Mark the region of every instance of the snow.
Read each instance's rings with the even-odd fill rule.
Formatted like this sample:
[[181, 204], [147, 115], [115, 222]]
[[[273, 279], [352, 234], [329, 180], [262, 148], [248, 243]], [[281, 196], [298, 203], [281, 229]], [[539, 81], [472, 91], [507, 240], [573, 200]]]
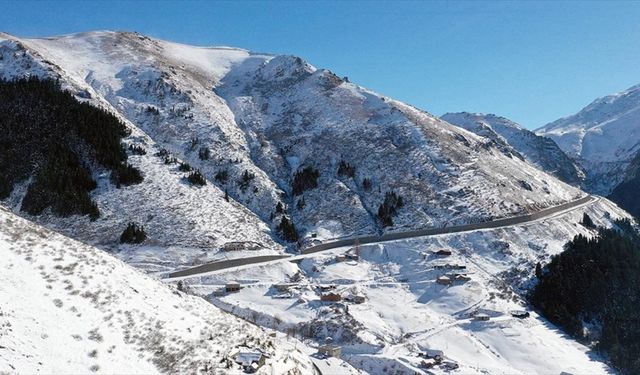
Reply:
[[490, 114], [459, 112], [461, 113], [448, 113], [440, 117], [445, 121], [461, 127], [474, 133], [488, 138], [496, 142], [506, 149], [513, 149], [515, 153], [520, 153], [528, 162], [568, 183], [575, 185], [582, 184], [586, 176], [583, 170], [560, 149], [551, 139], [540, 136], [503, 117]]
[[[223, 355], [247, 340], [271, 356], [262, 373], [313, 372], [308, 354], [329, 336], [342, 346], [343, 360], [366, 372], [426, 373], [417, 354], [428, 349], [444, 351], [446, 362], [459, 364], [458, 373], [606, 373], [612, 370], [585, 347], [573, 341], [536, 314], [526, 319], [512, 318], [509, 311], [529, 308], [520, 296], [532, 285], [531, 271], [537, 262], [545, 262], [576, 234], [594, 234], [577, 223], [586, 211], [599, 226], [627, 215], [606, 199], [525, 225], [363, 246], [359, 261], [336, 262], [334, 256], [348, 249], [253, 265], [182, 280], [187, 289], [218, 306], [177, 291], [111, 257], [99, 248], [143, 270], [160, 273], [214, 260], [283, 253], [288, 247], [277, 239], [275, 228], [282, 216], [273, 212], [280, 201], [302, 235], [324, 241], [339, 237], [476, 222], [531, 212], [581, 197], [585, 193], [555, 178], [542, 161], [521, 150], [529, 136], [505, 121], [502, 131], [491, 121], [492, 137], [455, 126], [426, 112], [345, 81], [294, 56], [276, 56], [227, 47], [194, 47], [149, 38], [139, 34], [102, 31], [42, 39], [22, 39], [0, 34], [0, 73], [4, 79], [32, 75], [57, 78], [82, 100], [114, 113], [133, 131], [124, 143], [143, 146], [148, 154], [129, 158], [145, 177], [144, 183], [116, 190], [106, 172], [95, 173], [99, 188], [91, 193], [103, 216], [92, 224], [87, 218], [27, 217], [61, 235], [18, 218], [24, 183], [0, 206], [0, 248], [5, 254], [0, 282], [8, 292], [0, 293], [1, 325], [0, 371], [17, 372], [188, 372], [204, 366], [220, 366]], [[304, 208], [291, 193], [291, 180], [297, 169], [309, 165], [319, 169], [318, 187], [304, 192]], [[175, 164], [168, 165], [155, 155], [161, 148], [202, 171], [209, 183], [199, 188], [188, 184]], [[381, 228], [375, 216], [387, 190], [398, 192], [405, 202], [390, 228]], [[118, 244], [119, 235], [130, 220], [144, 225], [150, 239], [140, 246]], [[452, 271], [434, 268], [440, 262], [463, 264], [472, 280], [439, 286], [434, 280]], [[365, 296], [364, 304], [320, 302], [319, 286], [335, 285], [335, 294]], [[224, 244], [237, 241], [259, 243], [258, 250], [223, 251]], [[337, 165], [342, 159], [357, 168], [355, 178], [337, 177]], [[241, 283], [240, 292], [213, 296], [231, 280]], [[247, 321], [299, 338], [273, 337]], [[237, 182], [246, 171], [255, 175], [246, 191]], [[294, 283], [288, 294], [274, 291], [273, 284]], [[445, 259], [433, 256], [431, 250], [451, 249], [453, 254]], [[199, 148], [207, 148], [212, 156], [206, 161], [198, 157]], [[477, 312], [491, 315], [490, 321], [471, 320]], [[341, 360], [331, 359], [325, 365], [349, 368]], [[361, 187], [365, 177], [373, 181], [370, 192]], [[441, 365], [427, 371], [438, 374], [450, 371]], [[228, 182], [215, 178], [220, 171], [228, 171]], [[103, 341], [89, 339], [97, 326]], [[515, 142], [506, 135], [522, 134], [522, 142]], [[64, 270], [75, 263], [74, 273]]]
[[232, 348], [244, 344], [271, 355], [261, 373], [286, 373], [290, 370], [312, 374], [312, 365], [308, 356], [294, 347], [309, 351], [304, 345], [270, 337], [261, 329], [220, 310], [200, 298], [188, 295], [145, 275], [98, 249], [75, 241], [22, 219], [0, 208], [0, 264], [2, 268], [0, 302], [0, 372], [35, 373], [130, 373], [191, 372], [206, 368], [215, 373], [241, 373], [240, 368], [225, 368], [220, 362]]
[[[324, 337], [331, 336], [342, 348], [343, 358], [355, 367], [370, 373], [380, 373], [383, 368], [394, 369], [400, 373], [422, 372], [418, 353], [428, 350], [443, 350], [446, 361], [458, 363], [460, 373], [520, 374], [577, 373], [611, 373], [612, 369], [588, 348], [577, 343], [530, 309], [521, 297], [531, 285], [536, 262], [546, 263], [552, 255], [559, 253], [567, 241], [577, 234], [591, 236], [595, 233], [578, 223], [585, 212], [599, 225], [611, 225], [612, 220], [628, 215], [606, 199], [600, 199], [593, 203], [524, 225], [360, 246], [360, 260], [351, 264], [336, 261], [332, 253], [305, 256], [298, 264], [285, 261], [242, 270], [242, 278], [249, 280], [241, 292], [218, 297], [209, 295], [210, 291], [226, 279], [238, 277], [235, 270], [183, 280], [196, 286], [199, 292], [224, 309], [269, 327], [304, 335], [306, 327], [313, 327], [312, 339], [322, 344]], [[359, 305], [344, 301], [333, 303], [319, 301], [318, 285], [335, 285], [335, 292], [343, 296], [358, 294], [365, 296], [365, 302]], [[470, 282], [454, 281], [451, 286], [437, 285], [436, 278], [454, 271], [434, 268], [439, 264], [458, 264], [466, 267], [462, 272], [470, 276]], [[289, 299], [272, 298], [271, 285], [288, 281], [297, 271], [303, 275]], [[513, 310], [530, 311], [530, 318], [519, 319], [511, 316]], [[452, 249], [452, 256], [441, 257], [431, 253], [439, 249]], [[490, 316], [488, 321], [473, 320], [482, 313]], [[445, 368], [436, 366], [428, 371], [444, 374]]]
[[629, 162], [640, 150], [640, 128], [638, 124], [640, 120], [640, 86], [633, 86], [625, 91], [597, 99], [576, 114], [556, 120], [536, 130], [537, 134], [552, 138], [565, 152], [579, 161], [594, 182], [594, 191], [606, 194], [622, 180], [625, 168]]
[[[89, 94], [87, 101], [119, 115], [134, 132], [125, 142], [145, 145], [148, 155], [131, 157], [132, 163], [146, 174], [143, 185], [116, 190], [105, 181], [94, 194], [100, 210], [109, 214], [94, 224], [74, 219], [31, 218], [71, 236], [120, 254], [129, 262], [157, 271], [173, 265], [195, 264], [222, 257], [218, 250], [225, 239], [233, 241], [247, 240], [264, 244], [264, 253], [280, 253], [285, 250], [273, 232], [282, 217], [273, 213], [278, 202], [282, 202], [302, 236], [317, 232], [324, 239], [393, 230], [472, 222], [530, 211], [570, 200], [583, 193], [498, 148], [484, 139], [438, 119], [425, 112], [344, 81], [327, 70], [318, 69], [296, 56], [259, 54], [235, 48], [195, 47], [154, 39], [135, 33], [102, 31], [42, 39], [22, 39], [5, 35], [0, 48], [5, 57], [0, 63], [0, 69], [7, 78], [31, 74], [58, 77], [70, 91]], [[153, 154], [163, 147], [180, 159], [201, 170], [210, 184], [198, 190], [185, 184], [175, 165], [165, 166]], [[297, 209], [299, 198], [291, 195], [291, 180], [298, 167], [312, 165], [320, 171], [319, 186], [304, 193], [305, 207]], [[148, 247], [122, 248], [117, 242], [117, 235], [128, 220], [140, 221], [153, 233]], [[381, 228], [376, 215], [385, 193], [393, 190], [402, 195], [406, 203], [394, 220], [394, 228]], [[337, 164], [344, 159], [356, 168], [355, 179], [336, 176]], [[248, 189], [242, 190], [237, 182], [246, 171], [255, 175]], [[199, 160], [198, 149], [209, 148], [210, 160]], [[10, 52], [19, 44], [28, 56], [15, 56]], [[371, 192], [361, 188], [364, 177], [373, 181]], [[229, 172], [227, 182], [214, 179], [221, 170]], [[227, 204], [222, 198], [226, 190], [233, 201]], [[531, 190], [522, 189], [523, 180], [530, 184]], [[147, 107], [156, 107], [158, 115], [147, 111]]]

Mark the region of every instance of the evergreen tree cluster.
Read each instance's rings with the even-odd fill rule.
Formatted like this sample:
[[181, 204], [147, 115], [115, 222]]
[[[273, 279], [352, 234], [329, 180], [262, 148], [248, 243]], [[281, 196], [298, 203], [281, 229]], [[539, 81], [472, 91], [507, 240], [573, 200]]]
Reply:
[[225, 168], [225, 170], [218, 171], [215, 176], [215, 180], [219, 181], [222, 184], [226, 184], [228, 180], [228, 172]]
[[205, 147], [201, 147], [198, 153], [200, 160], [209, 160], [210, 156], [210, 152], [209, 148]]
[[144, 227], [133, 222], [129, 222], [127, 226], [123, 232], [120, 237], [120, 243], [138, 244], [143, 242], [147, 237]]
[[97, 165], [112, 171], [112, 181], [118, 186], [142, 182], [142, 174], [127, 163], [127, 151], [120, 141], [131, 132], [112, 114], [86, 103], [80, 103], [69, 93], [62, 90], [56, 81], [32, 78], [10, 81], [0, 80], [0, 149], [2, 153], [0, 160], [0, 199], [6, 198], [12, 191], [15, 183], [33, 176], [33, 182], [28, 186], [21, 210], [36, 215], [51, 207], [53, 213], [62, 216], [87, 213], [93, 220], [99, 216], [97, 205], [90, 199], [89, 192], [98, 186], [92, 177], [91, 165]]
[[370, 179], [371, 178], [364, 178], [362, 182], [362, 186], [365, 191], [370, 191], [372, 187], [372, 183]]
[[596, 226], [590, 216], [585, 212], [583, 215], [583, 218], [581, 222], [579, 223], [581, 224], [585, 227], [589, 229], [593, 229], [597, 227]]
[[348, 177], [352, 178], [355, 177], [355, 167], [343, 160], [342, 159], [339, 163], [337, 172], [338, 176], [344, 177]]
[[600, 229], [597, 237], [591, 239], [578, 235], [566, 245], [564, 252], [553, 257], [550, 263], [542, 270], [536, 270], [539, 281], [532, 294], [531, 301], [548, 319], [579, 339], [583, 338], [583, 321], [601, 325], [601, 333], [597, 348], [608, 356], [614, 366], [629, 374], [640, 374], [640, 315], [639, 311], [640, 305], [640, 238], [628, 221], [618, 223], [618, 229]]
[[189, 164], [185, 162], [181, 162], [179, 165], [178, 170], [182, 172], [188, 172], [193, 171], [193, 169]]
[[285, 216], [283, 216], [278, 226], [277, 225], [277, 230], [280, 235], [285, 241], [290, 242], [296, 242], [298, 239], [298, 235], [295, 227], [292, 221]]
[[247, 170], [246, 169], [238, 182], [238, 184], [240, 188], [243, 192], [248, 188], [251, 181], [255, 178], [255, 174], [252, 173]]
[[146, 151], [143, 147], [136, 145], [130, 145], [128, 149], [134, 155], [146, 155], [147, 152]]
[[396, 215], [398, 210], [399, 209], [404, 206], [404, 202], [402, 196], [399, 195], [392, 191], [385, 193], [385, 198], [383, 202], [379, 207], [377, 216], [381, 223], [383, 227], [393, 226], [393, 222], [392, 217]]
[[304, 191], [316, 188], [318, 185], [319, 171], [311, 166], [306, 167], [297, 171], [294, 176], [292, 183], [292, 191], [294, 196], [301, 195]]
[[187, 181], [188, 181], [192, 184], [198, 186], [202, 186], [206, 185], [206, 180], [205, 178], [199, 170], [195, 170], [190, 173], [187, 177]]

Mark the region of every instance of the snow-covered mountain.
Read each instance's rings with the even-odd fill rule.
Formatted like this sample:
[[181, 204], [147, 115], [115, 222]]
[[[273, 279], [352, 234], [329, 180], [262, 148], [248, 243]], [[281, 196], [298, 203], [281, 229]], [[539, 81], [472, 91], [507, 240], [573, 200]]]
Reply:
[[551, 138], [570, 156], [576, 159], [586, 171], [587, 177], [588, 189], [603, 194], [607, 194], [619, 183], [623, 180], [626, 168], [630, 161], [640, 150], [640, 86], [634, 86], [622, 92], [597, 99], [575, 115], [565, 117], [550, 123], [536, 130], [537, 134]]
[[503, 117], [490, 114], [460, 112], [458, 113], [448, 113], [442, 116], [441, 119], [475, 133], [493, 140], [502, 147], [506, 149], [510, 146], [515, 150], [514, 155], [520, 155], [530, 163], [566, 182], [573, 185], [579, 185], [584, 181], [585, 175], [580, 166], [578, 165], [562, 151], [554, 141], [548, 138], [537, 135], [514, 122]]
[[[105, 183], [108, 176], [96, 176], [100, 186], [92, 195], [104, 215], [95, 222], [76, 218], [60, 219], [47, 215], [37, 220], [76, 238], [107, 248], [117, 248], [117, 238], [128, 221], [140, 221], [150, 233], [148, 242], [134, 251], [127, 247], [119, 247], [121, 256], [128, 261], [156, 269], [167, 263], [191, 264], [226, 255], [217, 250], [227, 242], [248, 240], [260, 244], [263, 253], [282, 252], [282, 243], [274, 231], [284, 214], [292, 218], [300, 234], [318, 233], [319, 238], [484, 220], [518, 213], [566, 201], [581, 195], [580, 191], [539, 170], [489, 140], [449, 124], [425, 112], [370, 91], [313, 66], [297, 57], [259, 54], [240, 49], [194, 47], [153, 39], [136, 33], [116, 32], [92, 32], [44, 39], [23, 39], [4, 34], [0, 38], [0, 74], [4, 79], [32, 75], [57, 78], [80, 99], [101, 107], [120, 117], [133, 132], [124, 142], [149, 149], [146, 155], [132, 155], [129, 161], [145, 175], [144, 183], [119, 190]], [[166, 164], [155, 154], [161, 149], [201, 170], [210, 183], [200, 190], [182, 183], [184, 174], [173, 164]], [[379, 214], [387, 195], [391, 197], [381, 215], [391, 218], [393, 226], [382, 228]], [[18, 209], [22, 191], [17, 188], [6, 204]], [[400, 205], [388, 193], [393, 192], [402, 198]], [[275, 209], [279, 202], [284, 203], [284, 212]], [[223, 199], [227, 191], [231, 202]]]
[[78, 242], [21, 218], [0, 207], [0, 264], [3, 270], [0, 277], [0, 372], [5, 373], [196, 373], [231, 374], [244, 372], [233, 360], [234, 350], [260, 350], [270, 357], [258, 373], [269, 374], [316, 374], [303, 345], [270, 335], [262, 329], [222, 311], [200, 298], [188, 295], [147, 276], [100, 250]]
[[[1, 294], [3, 326], [0, 356], [5, 371], [187, 372], [202, 366], [219, 366], [227, 351], [245, 341], [271, 354], [264, 371], [310, 370], [308, 359], [282, 340], [267, 338], [265, 332], [139, 273], [96, 249], [106, 249], [129, 264], [148, 271], [171, 270], [216, 259], [282, 253], [288, 245], [277, 227], [289, 217], [301, 236], [319, 239], [482, 221], [533, 211], [575, 199], [586, 194], [556, 177], [575, 183], [582, 175], [554, 146], [501, 119], [484, 119], [456, 126], [409, 105], [374, 93], [294, 56], [278, 56], [225, 47], [194, 47], [150, 38], [136, 33], [104, 31], [28, 40], [0, 33], [0, 78], [8, 79], [29, 76], [56, 79], [78, 99], [112, 113], [132, 131], [123, 142], [146, 152], [131, 152], [127, 161], [144, 174], [142, 183], [115, 187], [107, 171], [92, 169], [98, 187], [89, 193], [101, 212], [95, 222], [84, 216], [59, 217], [48, 211], [35, 217], [20, 210], [31, 179], [16, 183], [0, 211], [0, 249], [5, 253], [1, 283], [9, 292]], [[604, 227], [627, 214], [603, 198], [572, 210], [521, 225], [363, 246], [361, 254], [350, 260], [328, 253], [304, 255], [300, 263], [280, 261], [184, 280], [185, 285], [237, 316], [319, 343], [332, 336], [344, 349], [344, 358], [366, 372], [426, 373], [427, 360], [417, 354], [444, 349], [446, 361], [429, 371], [446, 373], [458, 366], [461, 373], [609, 373], [609, 367], [537, 315], [521, 321], [510, 310], [528, 308], [521, 296], [532, 281], [535, 262], [545, 262], [576, 234], [592, 235], [596, 232], [577, 223], [585, 212]], [[140, 245], [122, 245], [117, 239], [130, 221], [144, 225], [149, 238]], [[207, 183], [200, 187], [187, 183], [180, 162], [202, 171]], [[321, 301], [319, 294], [331, 289], [342, 297], [365, 296], [364, 303]], [[220, 284], [234, 279], [244, 286], [238, 293], [219, 293]], [[453, 250], [447, 261], [430, 252], [445, 248]], [[490, 313], [490, 321], [476, 319], [478, 313]], [[46, 339], [62, 343], [50, 351]], [[50, 229], [17, 218], [17, 213]], [[444, 275], [452, 282], [447, 285], [437, 281]], [[23, 302], [24, 293], [35, 297]], [[291, 341], [306, 353], [307, 347]]]

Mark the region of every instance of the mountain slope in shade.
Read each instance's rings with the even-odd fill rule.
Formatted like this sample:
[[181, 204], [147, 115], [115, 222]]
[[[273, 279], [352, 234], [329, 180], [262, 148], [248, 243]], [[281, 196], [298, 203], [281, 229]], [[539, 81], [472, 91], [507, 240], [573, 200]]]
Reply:
[[597, 99], [575, 115], [559, 119], [544, 126], [537, 130], [537, 134], [551, 138], [570, 156], [574, 158], [583, 166], [587, 173], [588, 188], [593, 191], [605, 194], [622, 181], [627, 165], [640, 149], [640, 86], [634, 86], [622, 92]]
[[[99, 237], [101, 246], [118, 248], [126, 261], [159, 269], [173, 263], [196, 263], [232, 254], [219, 251], [226, 241], [249, 241], [261, 243], [266, 252], [279, 252], [283, 248], [275, 243], [277, 228], [284, 214], [291, 218], [301, 235], [317, 233], [319, 239], [365, 233], [480, 221], [530, 211], [570, 200], [584, 193], [535, 168], [492, 142], [403, 103], [382, 96], [340, 78], [327, 70], [317, 69], [298, 57], [257, 54], [242, 49], [193, 47], [149, 38], [136, 33], [93, 32], [43, 39], [21, 39], [6, 35], [0, 37], [0, 72], [4, 79], [32, 75], [56, 77], [78, 97], [120, 115], [133, 132], [124, 142], [149, 148], [147, 155], [131, 156], [131, 163], [145, 174], [145, 182], [128, 189], [100, 187], [94, 197], [105, 216], [94, 224], [80, 220], [67, 221], [49, 217], [38, 220], [86, 242]], [[132, 249], [114, 244], [125, 223], [134, 218], [154, 233], [145, 247]], [[200, 189], [187, 185], [176, 164], [165, 165], [155, 154], [162, 148], [201, 171], [210, 183]], [[392, 191], [403, 198], [403, 204], [379, 210]], [[383, 228], [380, 216], [389, 216], [394, 225]], [[19, 190], [8, 204], [20, 204]], [[342, 161], [351, 167], [337, 173]], [[295, 175], [306, 167], [311, 173]], [[283, 202], [284, 213], [276, 209]], [[294, 192], [293, 185], [305, 187]]]
[[640, 218], [640, 151], [632, 160], [626, 170], [623, 181], [614, 188], [608, 198], [610, 199], [626, 210], [637, 218]]
[[261, 329], [222, 311], [201, 299], [181, 292], [145, 275], [98, 249], [75, 241], [39, 226], [0, 208], [0, 265], [3, 271], [0, 275], [0, 372], [5, 373], [214, 373], [243, 373], [237, 364], [227, 368], [224, 358], [234, 348], [245, 344], [271, 355], [266, 364], [259, 372], [265, 374], [313, 374], [312, 364], [307, 356], [283, 340], [271, 337]]
[[583, 182], [585, 175], [581, 168], [574, 162], [557, 146], [553, 140], [538, 135], [505, 118], [491, 114], [461, 112], [459, 113], [448, 113], [440, 117], [445, 121], [463, 128], [479, 135], [489, 138], [502, 145], [506, 144], [512, 147], [516, 152], [524, 157], [528, 162], [566, 182], [573, 185], [579, 185]]

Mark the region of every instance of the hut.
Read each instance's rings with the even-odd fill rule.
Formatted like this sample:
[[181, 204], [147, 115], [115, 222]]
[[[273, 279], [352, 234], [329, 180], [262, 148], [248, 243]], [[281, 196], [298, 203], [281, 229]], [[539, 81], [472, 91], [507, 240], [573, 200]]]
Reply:
[[437, 278], [436, 283], [441, 285], [445, 285], [447, 286], [452, 284], [452, 281], [450, 277], [446, 276], [441, 276]]
[[341, 301], [342, 297], [339, 294], [331, 292], [327, 292], [329, 293], [323, 293], [321, 296], [321, 301], [326, 302], [336, 302]]
[[226, 283], [225, 288], [226, 293], [239, 292], [241, 288], [240, 283], [233, 281]]
[[323, 356], [339, 358], [341, 357], [341, 350], [340, 346], [339, 346], [329, 343], [322, 345], [318, 348], [318, 353]]
[[490, 320], [490, 316], [484, 313], [479, 313], [474, 316], [474, 320], [482, 321], [486, 321]]
[[521, 319], [529, 318], [530, 314], [528, 311], [522, 310], [512, 310], [510, 313], [512, 316]]
[[448, 256], [452, 255], [452, 254], [451, 250], [447, 249], [440, 249], [436, 251], [433, 251], [433, 254], [437, 256]]
[[261, 351], [252, 349], [247, 349], [245, 350], [241, 350], [235, 355], [234, 361], [242, 367], [245, 372], [250, 373], [254, 373], [261, 367], [265, 364], [265, 356]]
[[289, 292], [292, 286], [296, 285], [295, 284], [287, 283], [277, 283], [279, 284], [274, 284], [273, 287], [276, 291], [283, 293], [284, 292]]
[[365, 302], [366, 299], [364, 295], [360, 294], [358, 294], [353, 296], [353, 302], [357, 304], [361, 304]]

